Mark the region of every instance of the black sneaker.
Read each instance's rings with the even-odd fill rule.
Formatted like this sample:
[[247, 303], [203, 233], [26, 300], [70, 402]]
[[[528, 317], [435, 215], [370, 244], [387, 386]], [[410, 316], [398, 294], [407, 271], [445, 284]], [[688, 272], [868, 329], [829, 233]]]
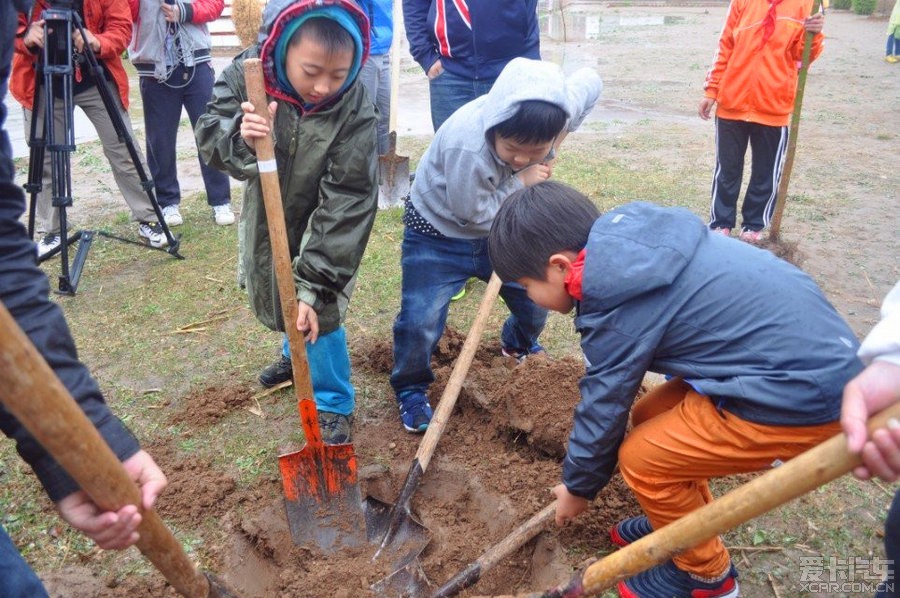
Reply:
[[270, 388], [277, 385], [292, 379], [292, 367], [290, 358], [282, 355], [279, 360], [268, 366], [260, 373], [258, 380], [264, 387]]
[[329, 412], [320, 412], [318, 414], [318, 420], [323, 442], [330, 445], [341, 444], [345, 444], [351, 442], [353, 417], [352, 415], [345, 415]]
[[38, 256], [42, 257], [59, 247], [61, 243], [61, 238], [60, 234], [54, 234], [50, 233], [43, 236], [37, 246]]

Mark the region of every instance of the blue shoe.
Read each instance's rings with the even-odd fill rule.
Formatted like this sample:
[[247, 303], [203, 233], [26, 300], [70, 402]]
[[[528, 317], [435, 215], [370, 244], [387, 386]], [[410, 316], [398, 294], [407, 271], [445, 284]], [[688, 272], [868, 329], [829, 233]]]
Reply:
[[676, 567], [672, 561], [668, 561], [617, 584], [618, 594], [623, 598], [735, 598], [740, 595], [737, 580], [738, 574], [733, 564], [722, 580], [711, 582], [703, 581]]
[[519, 363], [523, 362], [529, 354], [543, 354], [544, 350], [542, 346], [536, 344], [531, 351], [505, 346], [501, 346], [501, 354], [503, 357], [514, 358]]
[[653, 532], [652, 528], [647, 517], [643, 515], [623, 520], [610, 529], [610, 537], [613, 544], [620, 547], [624, 547]]
[[401, 420], [406, 431], [413, 433], [424, 433], [427, 429], [433, 415], [433, 411], [426, 397], [423, 393], [415, 393], [405, 399], [400, 404], [400, 412]]

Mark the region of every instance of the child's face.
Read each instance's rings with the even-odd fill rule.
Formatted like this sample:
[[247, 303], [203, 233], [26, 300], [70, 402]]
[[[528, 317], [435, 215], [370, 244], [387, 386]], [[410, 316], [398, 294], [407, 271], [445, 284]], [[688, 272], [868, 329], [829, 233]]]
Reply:
[[497, 135], [494, 141], [494, 148], [500, 159], [508, 165], [515, 171], [520, 170], [530, 165], [543, 161], [550, 152], [553, 145], [553, 140], [540, 143], [524, 143], [505, 137]]
[[516, 281], [525, 288], [528, 297], [537, 305], [546, 309], [563, 313], [569, 313], [574, 306], [574, 300], [567, 292], [565, 288], [565, 278], [569, 267], [551, 261], [547, 267], [545, 280], [538, 280], [527, 276]]
[[353, 51], [349, 49], [328, 53], [323, 45], [310, 37], [301, 37], [298, 42], [290, 46], [286, 54], [286, 73], [290, 83], [305, 104], [318, 104], [337, 93], [347, 79], [353, 60]]

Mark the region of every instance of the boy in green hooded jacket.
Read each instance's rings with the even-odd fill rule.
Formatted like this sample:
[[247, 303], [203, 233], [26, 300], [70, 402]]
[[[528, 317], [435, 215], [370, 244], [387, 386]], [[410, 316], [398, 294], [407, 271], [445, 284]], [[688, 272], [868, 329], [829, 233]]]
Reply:
[[[272, 118], [274, 143], [298, 303], [297, 328], [306, 335], [310, 372], [324, 441], [332, 444], [350, 442], [354, 396], [342, 313], [374, 221], [377, 205], [376, 118], [373, 106], [356, 78], [369, 50], [369, 26], [366, 16], [353, 1], [272, 0], [265, 9], [259, 43], [238, 56], [216, 81], [206, 113], [199, 119], [195, 131], [202, 160], [246, 183], [241, 216], [240, 261], [253, 314], [272, 330], [284, 330], [279, 303], [255, 149], [256, 140], [268, 134], [268, 128], [249, 102], [244, 79], [243, 60], [257, 56], [262, 60], [267, 94], [274, 99], [268, 106]], [[262, 371], [259, 382], [269, 387], [292, 378], [286, 335], [279, 360]]]

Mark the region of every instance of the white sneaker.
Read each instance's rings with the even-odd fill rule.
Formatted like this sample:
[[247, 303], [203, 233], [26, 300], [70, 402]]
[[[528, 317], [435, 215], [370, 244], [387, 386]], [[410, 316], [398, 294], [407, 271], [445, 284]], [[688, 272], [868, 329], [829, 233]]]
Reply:
[[61, 242], [61, 238], [60, 234], [45, 234], [37, 245], [38, 256], [42, 257], [60, 246]]
[[171, 205], [162, 207], [162, 214], [168, 227], [178, 226], [183, 224], [183, 219], [180, 213], [178, 205]]
[[168, 240], [161, 226], [158, 222], [141, 222], [139, 225], [139, 236], [147, 240], [147, 241], [152, 247], [159, 248], [164, 247], [168, 245]]
[[232, 225], [235, 221], [235, 215], [232, 210], [230, 203], [221, 205], [213, 206], [214, 218], [217, 225], [223, 226]]

